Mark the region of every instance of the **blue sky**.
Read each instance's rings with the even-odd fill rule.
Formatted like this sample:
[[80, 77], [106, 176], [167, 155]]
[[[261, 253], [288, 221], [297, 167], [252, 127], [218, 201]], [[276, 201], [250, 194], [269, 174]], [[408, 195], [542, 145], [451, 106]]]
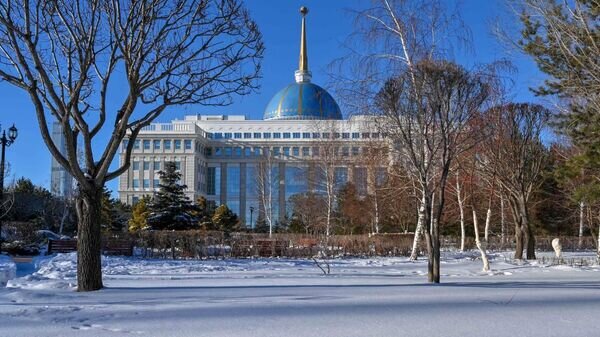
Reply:
[[[340, 47], [353, 29], [353, 16], [347, 9], [363, 7], [369, 5], [368, 0], [291, 0], [281, 1], [247, 0], [246, 5], [262, 32], [266, 49], [259, 92], [245, 97], [238, 97], [232, 106], [213, 108], [197, 106], [189, 106], [167, 112], [160, 117], [158, 121], [168, 121], [175, 118], [181, 118], [186, 114], [206, 113], [215, 114], [244, 114], [253, 119], [260, 119], [269, 100], [277, 91], [294, 80], [293, 74], [298, 64], [300, 25], [299, 7], [305, 4], [310, 10], [307, 21], [309, 63], [313, 76], [313, 82], [325, 86], [328, 80], [327, 66], [335, 59], [345, 54]], [[0, 83], [0, 96], [3, 101], [0, 111], [0, 122], [2, 129], [6, 128], [15, 123], [19, 130], [19, 139], [8, 149], [7, 156], [11, 169], [7, 184], [15, 177], [25, 176], [31, 179], [34, 183], [48, 188], [50, 184], [50, 155], [41, 138], [32, 106], [26, 95], [20, 89], [16, 89], [5, 83]], [[535, 65], [526, 56], [513, 52], [509, 53], [506, 48], [491, 34], [491, 26], [499, 15], [507, 11], [504, 0], [462, 0], [463, 19], [473, 32], [473, 51], [463, 56], [457, 56], [457, 61], [466, 65], [489, 62], [507, 57], [511, 59], [518, 70], [514, 79], [516, 83], [512, 93], [516, 101], [536, 101], [527, 88], [539, 84], [542, 78]], [[116, 192], [116, 180], [107, 183], [109, 188]]]

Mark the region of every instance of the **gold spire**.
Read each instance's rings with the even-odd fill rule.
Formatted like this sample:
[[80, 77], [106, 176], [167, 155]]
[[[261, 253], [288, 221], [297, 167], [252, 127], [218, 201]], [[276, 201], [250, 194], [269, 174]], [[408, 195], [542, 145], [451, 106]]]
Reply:
[[300, 53], [299, 64], [299, 71], [304, 72], [308, 72], [308, 63], [307, 50], [306, 37], [305, 18], [308, 12], [308, 8], [303, 6], [299, 9], [302, 16], [301, 39]]
[[301, 83], [310, 82], [311, 77], [311, 73], [308, 69], [308, 59], [306, 38], [305, 17], [308, 12], [308, 8], [303, 6], [299, 9], [302, 16], [301, 43], [300, 48], [299, 69], [295, 73], [295, 78], [297, 83]]

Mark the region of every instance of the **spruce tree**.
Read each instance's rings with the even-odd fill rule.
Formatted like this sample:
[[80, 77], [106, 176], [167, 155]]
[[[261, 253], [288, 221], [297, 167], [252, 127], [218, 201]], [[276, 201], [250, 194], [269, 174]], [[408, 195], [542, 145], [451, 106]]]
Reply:
[[191, 229], [197, 226], [197, 221], [194, 215], [197, 211], [197, 208], [184, 193], [187, 186], [179, 183], [181, 179], [181, 173], [177, 171], [175, 162], [165, 162], [165, 167], [164, 171], [159, 171], [160, 180], [159, 189], [149, 206], [150, 212], [147, 222], [150, 228], [157, 230], [182, 230]]

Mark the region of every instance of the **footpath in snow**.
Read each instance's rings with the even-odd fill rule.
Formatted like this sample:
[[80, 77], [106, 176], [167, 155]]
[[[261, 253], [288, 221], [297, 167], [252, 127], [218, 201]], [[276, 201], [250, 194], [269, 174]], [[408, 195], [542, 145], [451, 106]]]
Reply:
[[[0, 336], [123, 336], [132, 335], [155, 336], [532, 336], [597, 336], [595, 322], [600, 312], [600, 267], [555, 265], [511, 261], [502, 254], [491, 255], [493, 272], [481, 273], [481, 263], [475, 253], [443, 253], [442, 285], [426, 284], [426, 261], [411, 262], [404, 258], [335, 259], [331, 261], [331, 275], [326, 276], [309, 260], [277, 259], [185, 260], [152, 260], [118, 257], [104, 257], [103, 262], [105, 289], [90, 293], [75, 293], [76, 254], [63, 254], [34, 260], [38, 271], [30, 275], [9, 280], [5, 288], [0, 288]], [[565, 259], [592, 261], [593, 254], [566, 254]]]

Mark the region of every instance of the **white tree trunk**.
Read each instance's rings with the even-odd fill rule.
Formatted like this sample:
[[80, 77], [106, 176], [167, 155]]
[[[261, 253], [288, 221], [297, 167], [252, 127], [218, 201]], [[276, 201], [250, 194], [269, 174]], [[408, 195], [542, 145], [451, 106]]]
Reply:
[[378, 234], [379, 234], [379, 214], [378, 201], [377, 194], [375, 191], [374, 204], [374, 211], [375, 233]]
[[414, 235], [413, 243], [410, 258], [411, 262], [417, 260], [418, 254], [418, 245], [420, 237], [420, 236], [423, 230], [423, 224], [425, 209], [425, 197], [423, 196], [418, 212], [418, 219]]
[[460, 215], [460, 224], [461, 232], [460, 251], [464, 253], [465, 247], [465, 242], [466, 234], [465, 227], [464, 210], [464, 206], [461, 193], [461, 189], [460, 184], [458, 179], [459, 175], [457, 171], [456, 176], [457, 180], [456, 181], [456, 192], [458, 204]]
[[473, 209], [473, 222], [475, 234], [475, 239], [476, 245], [479, 251], [480, 251], [481, 257], [483, 264], [483, 269], [482, 267], [483, 272], [488, 272], [490, 269], [489, 262], [486, 251], [487, 243], [480, 240], [477, 217], [475, 209]]
[[583, 201], [581, 201], [579, 205], [579, 224], [578, 243], [578, 248], [581, 249], [583, 244], [583, 240], [584, 220], [584, 206], [585, 206]]
[[490, 222], [491, 220], [491, 215], [492, 213], [490, 205], [487, 210], [485, 225], [484, 239], [486, 243], [488, 243]]
[[500, 194], [500, 198], [501, 226], [501, 242], [503, 245], [506, 241], [506, 232], [505, 223], [504, 204], [504, 198], [502, 194]]

